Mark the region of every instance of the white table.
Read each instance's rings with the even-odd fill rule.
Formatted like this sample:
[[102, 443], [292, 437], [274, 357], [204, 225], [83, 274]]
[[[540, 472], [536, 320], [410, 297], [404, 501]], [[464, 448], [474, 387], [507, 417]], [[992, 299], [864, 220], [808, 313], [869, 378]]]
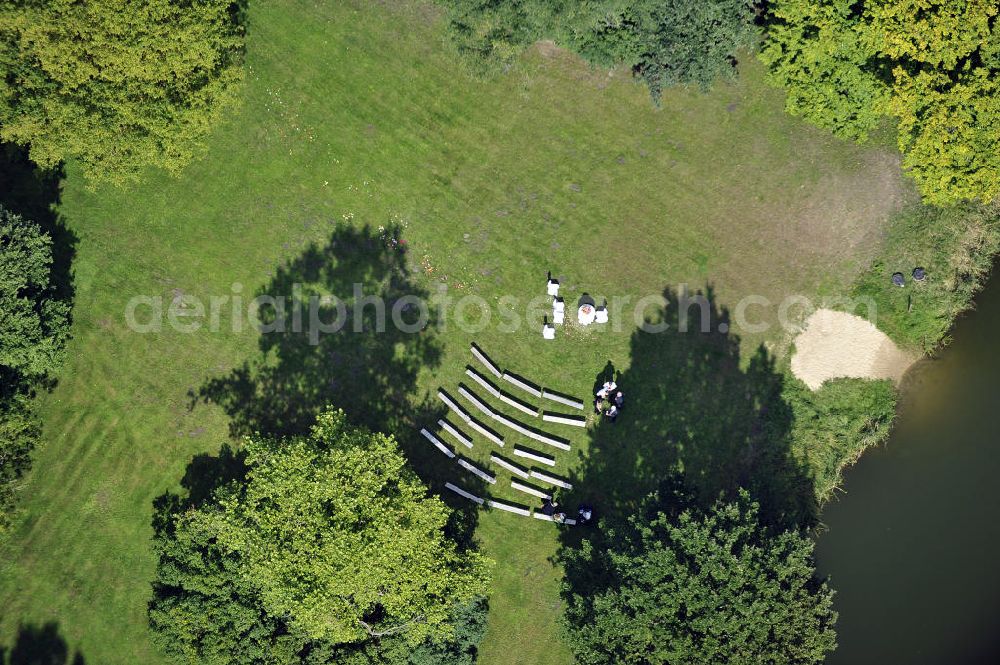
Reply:
[[581, 325], [589, 325], [595, 321], [596, 315], [596, 309], [594, 305], [585, 304], [580, 306], [578, 313], [578, 320]]

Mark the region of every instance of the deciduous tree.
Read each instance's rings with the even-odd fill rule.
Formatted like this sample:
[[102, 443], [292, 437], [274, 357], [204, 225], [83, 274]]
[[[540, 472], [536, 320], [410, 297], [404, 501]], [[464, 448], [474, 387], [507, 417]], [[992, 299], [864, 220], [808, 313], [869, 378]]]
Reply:
[[52, 253], [50, 237], [36, 224], [0, 208], [0, 322], [0, 394], [16, 389], [41, 379], [53, 371], [60, 362], [63, 344], [68, 333], [68, 320], [69, 304], [57, 298], [51, 282]]
[[29, 146], [32, 160], [46, 168], [70, 158], [78, 159], [89, 179], [123, 182], [133, 180], [150, 164], [176, 172], [196, 155], [207, 132], [234, 99], [237, 83], [241, 78], [242, 28], [235, 23], [229, 0], [15, 0], [0, 7], [0, 138]]
[[221, 487], [201, 506], [161, 511], [156, 544], [160, 560], [150, 612], [151, 625], [165, 649], [183, 661], [225, 663], [376, 662], [392, 650], [431, 663], [438, 655], [449, 654], [459, 663], [482, 618], [476, 600], [486, 594], [489, 561], [477, 553], [459, 550], [444, 533], [449, 511], [439, 499], [432, 497], [408, 468], [392, 437], [349, 427], [341, 411], [322, 414], [311, 436], [287, 440], [249, 439], [245, 447], [246, 478]]
[[711, 510], [651, 511], [648, 516], [631, 518], [627, 525], [612, 529], [600, 544], [585, 541], [579, 549], [570, 550], [565, 561], [570, 575], [588, 575], [595, 585], [567, 587], [568, 603], [566, 613], [577, 661], [586, 665], [657, 664], [683, 665], [724, 664], [756, 665], [762, 663], [819, 664], [835, 645], [832, 594], [825, 584], [814, 580], [811, 539], [799, 532], [770, 533], [758, 522], [758, 508], [744, 491], [736, 502], [716, 504]]
[[525, 47], [540, 39], [550, 39], [578, 53], [589, 61], [604, 66], [623, 65], [632, 69], [649, 87], [654, 97], [658, 97], [664, 88], [679, 84], [708, 85], [718, 78], [732, 74], [734, 57], [739, 49], [750, 46], [756, 39], [754, 24], [754, 3], [750, 0], [568, 0], [439, 0], [449, 9], [451, 32], [459, 49], [477, 68], [492, 69], [508, 66]]
[[30, 454], [38, 435], [38, 426], [31, 411], [29, 398], [37, 386], [51, 376], [61, 361], [63, 345], [68, 334], [69, 304], [58, 297], [51, 281], [52, 254], [50, 238], [38, 225], [0, 207], [0, 534], [5, 530], [14, 503], [17, 485], [30, 466]]
[[927, 203], [948, 204], [977, 198], [988, 203], [1000, 193], [1000, 103], [997, 92], [1000, 73], [1000, 28], [997, 23], [998, 4], [993, 0], [777, 0], [771, 4], [772, 19], [762, 57], [771, 69], [771, 80], [787, 89], [787, 109], [839, 134], [863, 140], [885, 115], [896, 119], [898, 127], [898, 145], [904, 156], [904, 166], [916, 180]]

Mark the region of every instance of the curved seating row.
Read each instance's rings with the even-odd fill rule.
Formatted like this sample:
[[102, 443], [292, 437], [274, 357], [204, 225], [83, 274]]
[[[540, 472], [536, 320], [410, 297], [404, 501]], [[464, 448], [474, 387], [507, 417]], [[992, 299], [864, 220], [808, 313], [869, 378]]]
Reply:
[[449, 482], [444, 484], [447, 489], [479, 505], [486, 505], [493, 508], [527, 517], [533, 517], [537, 519], [572, 526], [577, 524], [576, 520], [568, 518], [561, 520], [557, 520], [552, 516], [536, 511], [530, 508], [493, 499], [479, 497], [471, 493], [452, 483]]

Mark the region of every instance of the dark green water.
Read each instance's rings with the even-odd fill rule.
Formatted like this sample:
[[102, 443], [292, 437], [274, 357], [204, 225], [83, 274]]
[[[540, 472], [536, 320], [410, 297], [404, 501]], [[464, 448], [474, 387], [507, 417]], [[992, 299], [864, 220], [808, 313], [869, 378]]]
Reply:
[[817, 553], [820, 574], [829, 575], [837, 594], [839, 649], [827, 662], [831, 665], [975, 665], [1000, 663], [1000, 282], [996, 280], [977, 299], [977, 310], [960, 320], [953, 332], [954, 342], [938, 358], [911, 371], [895, 431], [885, 447], [868, 452], [846, 475], [845, 493], [828, 505], [822, 518], [829, 530], [818, 538]]

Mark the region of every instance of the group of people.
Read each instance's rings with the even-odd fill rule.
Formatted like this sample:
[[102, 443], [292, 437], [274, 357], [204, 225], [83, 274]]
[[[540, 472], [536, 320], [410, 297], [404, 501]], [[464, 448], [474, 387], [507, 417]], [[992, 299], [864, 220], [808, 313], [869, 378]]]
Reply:
[[[562, 523], [566, 521], [566, 513], [560, 508], [560, 504], [553, 499], [543, 499], [541, 510], [542, 513], [551, 517], [555, 522]], [[594, 508], [588, 504], [580, 504], [577, 510], [577, 520], [578, 524], [588, 524], [593, 520], [594, 514]]]
[[[624, 399], [623, 392], [619, 390], [617, 384], [612, 380], [605, 382], [601, 388], [595, 393], [594, 408], [595, 413], [599, 414], [603, 411], [605, 416], [614, 424], [624, 405]], [[609, 404], [608, 410], [604, 410], [604, 404], [606, 400]]]

